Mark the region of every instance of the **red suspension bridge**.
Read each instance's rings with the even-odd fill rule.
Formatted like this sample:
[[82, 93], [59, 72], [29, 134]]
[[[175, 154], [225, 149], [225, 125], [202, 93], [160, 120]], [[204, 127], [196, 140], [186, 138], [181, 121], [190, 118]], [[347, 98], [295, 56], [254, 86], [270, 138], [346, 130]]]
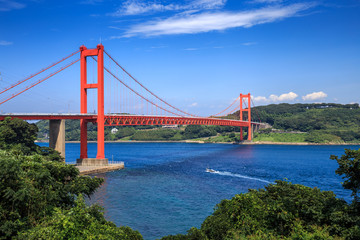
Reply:
[[[68, 119], [80, 119], [80, 159], [88, 159], [87, 146], [87, 124], [90, 122], [97, 124], [97, 152], [96, 159], [105, 159], [104, 138], [104, 126], [152, 125], [205, 125], [236, 126], [240, 127], [240, 140], [243, 140], [243, 127], [248, 129], [247, 139], [251, 141], [252, 135], [252, 127], [260, 124], [257, 122], [252, 122], [251, 117], [251, 98], [250, 94], [242, 94], [226, 108], [222, 111], [209, 117], [202, 117], [191, 114], [176, 107], [161, 98], [142, 84], [121, 66], [109, 53], [104, 50], [104, 46], [100, 44], [95, 48], [91, 50], [82, 45], [79, 50], [32, 75], [5, 88], [0, 91], [0, 105], [4, 104], [61, 72], [80, 61], [80, 114], [0, 114], [0, 121], [7, 117], [18, 118], [26, 120], [52, 120], [55, 125], [54, 130], [50, 129], [50, 147], [56, 145], [57, 138], [61, 135], [62, 141], [65, 141], [64, 133], [60, 133], [58, 129], [64, 129], [64, 126], [56, 125], [56, 121]], [[89, 105], [89, 89], [97, 89], [96, 107], [94, 106], [95, 113], [89, 113], [88, 109]], [[88, 66], [89, 60], [97, 64], [97, 81], [88, 79]], [[237, 111], [240, 113], [239, 120], [229, 119], [225, 117]], [[39, 77], [55, 67], [60, 67], [44, 77]], [[80, 58], [70, 61], [70, 60], [80, 52]], [[17, 91], [24, 83], [28, 83], [28, 85]], [[10, 90], [16, 92], [9, 95]], [[104, 64], [106, 58], [108, 65]], [[55, 132], [52, 137], [51, 132]], [[37, 77], [40, 78], [34, 81]]]

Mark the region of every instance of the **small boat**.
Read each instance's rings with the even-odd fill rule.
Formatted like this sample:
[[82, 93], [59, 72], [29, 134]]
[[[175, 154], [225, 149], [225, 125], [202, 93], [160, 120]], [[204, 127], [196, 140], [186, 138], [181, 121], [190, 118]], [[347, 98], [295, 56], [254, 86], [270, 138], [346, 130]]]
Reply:
[[206, 172], [213, 173], [215, 172], [215, 170], [208, 168], [206, 168]]

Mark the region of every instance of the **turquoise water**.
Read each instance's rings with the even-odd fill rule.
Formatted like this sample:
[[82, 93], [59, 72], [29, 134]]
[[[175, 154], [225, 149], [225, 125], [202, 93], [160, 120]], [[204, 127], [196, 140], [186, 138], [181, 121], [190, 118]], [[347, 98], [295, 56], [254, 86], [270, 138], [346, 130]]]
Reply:
[[[90, 200], [101, 204], [105, 209], [106, 218], [120, 225], [126, 225], [141, 232], [145, 239], [154, 239], [171, 234], [184, 233], [193, 226], [199, 227], [205, 218], [212, 213], [214, 206], [223, 199], [229, 199], [238, 193], [245, 193], [249, 188], [254, 189], [262, 188], [277, 179], [287, 179], [292, 182], [335, 192], [338, 197], [350, 200], [350, 192], [342, 189], [340, 177], [336, 176], [334, 172], [337, 167], [337, 162], [329, 159], [331, 154], [340, 155], [344, 153], [344, 148], [358, 149], [360, 146], [297, 146], [275, 145], [240, 145], [173, 143], [107, 143], [105, 147], [107, 157], [116, 161], [124, 161], [126, 169], [99, 175], [105, 178], [105, 183]], [[66, 146], [67, 161], [74, 161], [79, 155], [79, 144], [69, 142]], [[94, 157], [96, 152], [96, 144], [89, 144], [89, 157]], [[215, 173], [209, 173], [204, 170], [208, 167], [214, 169]]]

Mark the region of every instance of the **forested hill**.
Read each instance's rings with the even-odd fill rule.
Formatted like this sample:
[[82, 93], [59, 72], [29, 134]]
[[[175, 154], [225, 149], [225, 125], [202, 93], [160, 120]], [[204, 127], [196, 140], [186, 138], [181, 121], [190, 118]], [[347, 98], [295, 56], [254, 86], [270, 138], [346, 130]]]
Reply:
[[[286, 131], [297, 131], [309, 133], [307, 137], [309, 142], [325, 142], [320, 140], [332, 141], [359, 142], [360, 140], [360, 111], [359, 104], [346, 104], [346, 105], [330, 103], [312, 104], [284, 104], [274, 104], [252, 108], [252, 117], [253, 121], [259, 121], [268, 123], [273, 126], [274, 129], [278, 129]], [[239, 112], [232, 115], [235, 118], [239, 119]]]

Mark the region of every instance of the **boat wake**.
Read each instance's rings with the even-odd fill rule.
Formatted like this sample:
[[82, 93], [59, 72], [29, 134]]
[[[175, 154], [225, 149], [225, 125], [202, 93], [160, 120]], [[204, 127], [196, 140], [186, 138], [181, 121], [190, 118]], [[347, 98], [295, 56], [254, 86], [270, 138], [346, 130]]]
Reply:
[[266, 180], [261, 179], [247, 176], [239, 174], [237, 174], [225, 171], [217, 171], [212, 169], [208, 170], [208, 169], [205, 171], [213, 174], [216, 174], [226, 176], [242, 178], [252, 180], [258, 181], [266, 183], [272, 183]]

